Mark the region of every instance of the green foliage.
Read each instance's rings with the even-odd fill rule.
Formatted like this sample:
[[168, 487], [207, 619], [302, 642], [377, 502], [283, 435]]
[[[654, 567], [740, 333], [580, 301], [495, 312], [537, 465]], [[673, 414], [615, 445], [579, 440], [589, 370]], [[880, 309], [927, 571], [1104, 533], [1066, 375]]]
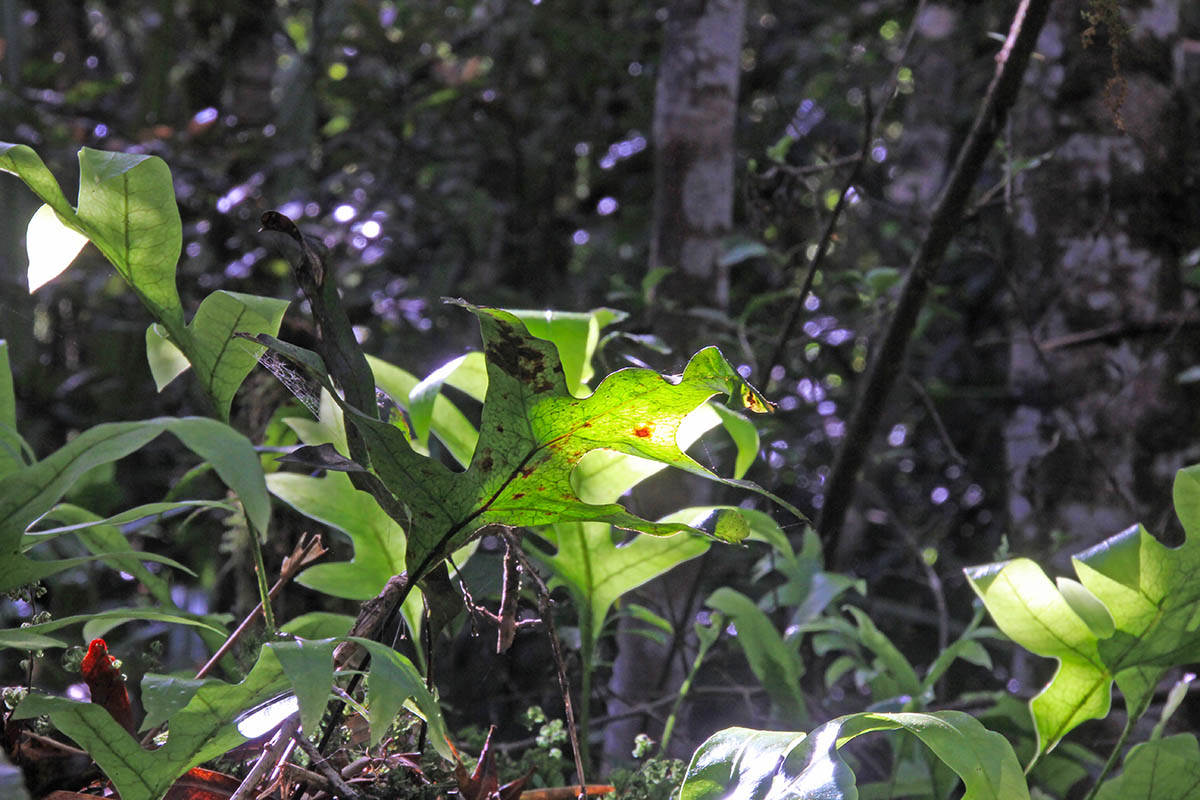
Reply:
[[[665, 747], [683, 698], [727, 624], [780, 719], [804, 724], [812, 711], [804, 692], [803, 637], [824, 665], [827, 688], [851, 672], [875, 705], [799, 733], [727, 729], [697, 750], [679, 792], [682, 800], [723, 797], [876, 796], [893, 790], [943, 797], [957, 773], [969, 798], [1029, 797], [1013, 744], [1028, 748], [1030, 737], [1018, 723], [1007, 739], [961, 711], [925, 711], [943, 674], [959, 659], [990, 667], [981, 613], [922, 670], [862, 608], [831, 611], [836, 600], [863, 583], [824, 570], [816, 535], [806, 530], [797, 549], [776, 523], [760, 512], [720, 505], [684, 509], [654, 521], [634, 514], [616, 501], [630, 489], [667, 466], [777, 499], [742, 477], [758, 452], [758, 433], [746, 418], [709, 400], [722, 394], [759, 413], [770, 406], [714, 347], [696, 352], [679, 377], [668, 379], [649, 369], [620, 369], [589, 389], [602, 330], [624, 315], [604, 307], [585, 313], [514, 311], [457, 303], [477, 317], [484, 349], [449, 361], [424, 378], [362, 353], [346, 320], [331, 333], [318, 311], [329, 369], [320, 355], [275, 339], [286, 302], [221, 290], [206, 297], [188, 324], [174, 283], [181, 233], [169, 171], [158, 158], [82, 151], [79, 207], [71, 207], [40, 158], [28, 147], [0, 144], [0, 168], [20, 176], [45, 203], [29, 225], [30, 283], [35, 288], [66, 269], [89, 240], [105, 255], [157, 321], [146, 332], [147, 356], [159, 390], [190, 366], [221, 420], [263, 345], [288, 359], [325, 388], [317, 419], [280, 418], [305, 446], [290, 460], [324, 470], [320, 476], [274, 471], [267, 479], [249, 441], [220, 421], [190, 417], [99, 424], [40, 461], [19, 434], [7, 350], [0, 342], [0, 564], [0, 589], [10, 590], [94, 559], [134, 577], [162, 608], [117, 610], [45, 620], [0, 633], [0, 647], [40, 650], [69, 644], [49, 633], [83, 622], [85, 639], [132, 620], [180, 624], [224, 637], [220, 621], [186, 615], [174, 606], [169, 582], [142, 563], [157, 560], [187, 573], [185, 564], [132, 548], [122, 525], [193, 508], [243, 513], [255, 531], [268, 534], [270, 492], [306, 516], [344, 532], [354, 546], [351, 560], [310, 566], [299, 583], [333, 597], [370, 601], [393, 576], [408, 570], [411, 588], [453, 555], [461, 567], [479, 530], [490, 524], [536, 529], [528, 549], [573, 600], [580, 634], [585, 759], [592, 677], [605, 621], [628, 593], [710, 548], [711, 540], [767, 542], [772, 552], [755, 572], [773, 583], [760, 599], [726, 585], [707, 596], [714, 624], [695, 628], [702, 644], [663, 735]], [[1107, 715], [1114, 681], [1124, 695], [1131, 723], [1145, 712], [1164, 671], [1200, 658], [1195, 626], [1200, 590], [1193, 583], [1200, 516], [1200, 466], [1178, 476], [1174, 500], [1189, 539], [1173, 551], [1135, 527], [1075, 557], [1077, 579], [1051, 579], [1029, 558], [970, 568], [967, 577], [1002, 631], [1020, 646], [1060, 662], [1054, 677], [1032, 703], [1034, 780], [1065, 792], [1095, 761], [1056, 745], [1081, 722]], [[292, 691], [304, 730], [315, 733], [338, 681], [332, 654], [351, 623], [346, 616], [315, 613], [284, 625], [296, 638], [267, 643], [242, 684], [147, 675], [142, 685], [147, 727], [169, 723], [166, 746], [147, 752], [101, 707], [33, 693], [20, 702], [16, 719], [43, 714], [91, 754], [126, 799], [156, 799], [185, 771], [243, 741], [234, 724], [250, 709]], [[100, 513], [63, 501], [88, 473], [135, 452], [168, 431], [211, 466], [242, 503], [173, 500]], [[423, 721], [431, 747], [448, 760], [453, 754], [441, 709], [416, 665], [387, 645], [355, 637], [372, 654], [363, 711], [370, 724], [370, 747], [378, 746], [404, 708]], [[1100, 777], [1124, 754], [1124, 772], [1095, 788], [1098, 797], [1191, 798], [1200, 750], [1193, 735], [1160, 737], [1183, 685], [1150, 740], [1123, 753], [1124, 736]], [[861, 733], [906, 731], [892, 751], [891, 782], [860, 788], [838, 748]], [[562, 721], [540, 724], [538, 744], [523, 761], [549, 783], [570, 781]], [[653, 760], [621, 780], [620, 797], [660, 797], [674, 792], [682, 775], [679, 762]], [[685, 453], [699, 437], [720, 424], [737, 447], [733, 478], [720, 478]], [[74, 536], [92, 555], [38, 560], [27, 555], [34, 546]], [[881, 266], [855, 275], [867, 299], [887, 293], [898, 273]], [[384, 421], [369, 407], [371, 377], [403, 410]], [[770, 254], [762, 244], [751, 240], [730, 243], [726, 266]], [[479, 427], [442, 392], [447, 385], [482, 405]], [[421, 597], [414, 588], [403, 609], [412, 631], [421, 629]], [[627, 610], [661, 636], [671, 623], [632, 604]], [[1003, 697], [980, 716], [1003, 726], [1014, 704]], [[319, 287], [329, 312], [343, 315], [333, 281]], [[437, 459], [440, 447], [463, 469], [457, 471]], [[616, 528], [643, 533], [623, 541]]]
[[800, 679], [804, 673], [804, 665], [795, 647], [785, 642], [769, 619], [746, 595], [724, 586], [712, 593], [706, 601], [706, 605], [726, 615], [737, 629], [737, 638], [756, 677], [787, 718], [803, 721], [809, 717], [800, 685]]
[[21, 719], [47, 714], [56, 727], [84, 747], [117, 788], [124, 800], [153, 800], [161, 796], [175, 780], [194, 766], [224, 753], [247, 739], [237, 731], [235, 720], [243, 711], [274, 698], [288, 686], [278, 660], [265, 648], [254, 667], [241, 683], [231, 684], [213, 680], [195, 688], [195, 692], [179, 710], [171, 715], [170, 733], [166, 745], [156, 750], [145, 750], [101, 705], [36, 694], [29, 695], [16, 710], [13, 717]]
[[28, 146], [0, 142], [0, 169], [18, 176], [45, 202], [31, 220], [27, 233], [31, 292], [64, 272], [89, 240], [98, 248], [158, 322], [147, 330], [147, 353], [159, 390], [191, 364], [219, 419], [227, 420], [232, 397], [257, 360], [257, 353], [231, 339], [233, 331], [276, 334], [288, 302], [219, 290], [204, 300], [191, 322], [185, 325], [182, 306], [174, 280], [182, 242], [182, 229], [170, 171], [158, 157], [81, 149], [78, 208], [72, 207], [40, 157]]
[[[966, 797], [1012, 797], [1029, 796], [1013, 745], [1030, 754], [1028, 772], [1037, 785], [1060, 795], [1098, 768], [1102, 759], [1074, 744], [1050, 754], [1065, 734], [1083, 721], [1108, 715], [1112, 683], [1119, 685], [1129, 712], [1126, 729], [1092, 787], [1096, 797], [1190, 798], [1200, 765], [1194, 736], [1159, 737], [1186, 692], [1190, 675], [1173, 688], [1150, 741], [1129, 749], [1121, 776], [1101, 784], [1121, 755], [1134, 722], [1147, 710], [1154, 690], [1166, 670], [1197, 660], [1195, 624], [1200, 591], [1194, 585], [1196, 533], [1200, 528], [1200, 466], [1179, 471], [1175, 485], [1175, 506], [1189, 538], [1179, 548], [1168, 548], [1136, 526], [1074, 557], [1078, 581], [1061, 578], [1053, 584], [1031, 559], [1019, 559], [968, 569], [966, 576], [1003, 633], [1032, 652], [1061, 661], [1057, 673], [1029, 705], [1032, 721], [1009, 696], [997, 697], [980, 718], [1009, 736], [987, 731], [978, 719], [956, 712], [917, 712], [932, 700], [934, 688], [956, 658], [990, 667], [991, 661], [980, 641], [997, 637], [993, 629], [980, 626], [982, 607], [960, 637], [937, 655], [923, 674], [860, 608], [846, 607], [850, 620], [820, 611], [798, 626], [799, 635], [812, 635], [813, 651], [820, 656], [839, 655], [826, 667], [827, 686], [853, 669], [858, 685], [869, 687], [877, 707], [903, 708], [900, 713], [865, 713], [846, 715], [804, 735], [731, 728], [716, 735], [696, 752], [681, 794], [687, 800], [729, 795], [784, 799], [822, 791], [821, 797], [883, 796], [899, 791], [940, 796], [941, 774], [947, 767], [966, 781]], [[760, 605], [727, 587], [717, 590], [707, 603], [736, 624], [738, 639], [758, 680], [777, 705], [804, 702], [797, 689], [802, 668], [796, 641], [781, 639], [760, 606], [778, 610], [807, 603], [820, 560], [804, 571], [785, 559], [782, 571], [808, 579], [771, 591]], [[891, 778], [882, 785], [855, 788], [854, 775], [836, 752], [845, 742], [864, 731], [905, 728], [926, 744], [933, 757], [924, 763], [903, 745], [895, 749]], [[767, 535], [780, 554], [790, 551]]]
[[[334, 392], [319, 356], [274, 340], [286, 302], [228, 292], [212, 293], [186, 326], [173, 280], [181, 232], [168, 170], [157, 158], [82, 151], [80, 207], [71, 208], [37, 154], [24, 146], [0, 145], [1, 167], [20, 176], [47, 204], [30, 225], [31, 284], [35, 288], [65, 270], [88, 240], [96, 244], [157, 320], [145, 335], [151, 372], [160, 389], [191, 365], [220, 417], [227, 417], [232, 395], [257, 357], [233, 335], [253, 336], [290, 357], [329, 389], [319, 421], [285, 420], [305, 443], [346, 448], [345, 416], [365, 445], [373, 468], [397, 504], [362, 504], [344, 473], [331, 469], [321, 478], [273, 472], [270, 490], [307, 515], [343, 530], [355, 543], [353, 561], [315, 566], [301, 576], [301, 582], [332, 595], [368, 600], [392, 576], [408, 568], [415, 582], [488, 524], [554, 526], [545, 536], [557, 551], [539, 554], [578, 601], [589, 654], [609, 611], [620, 596], [710, 546], [696, 523], [710, 517], [709, 536], [738, 542], [752, 530], [741, 511], [728, 507], [694, 508], [655, 522], [632, 515], [614, 501], [628, 488], [667, 465], [766, 494], [749, 482], [718, 478], [683, 452], [699, 435], [720, 422], [737, 445], [736, 476], [743, 474], [758, 447], [757, 433], [741, 415], [704, 405], [716, 393], [729, 395], [756, 412], [769, 410], [766, 402], [713, 347], [696, 354], [680, 378], [670, 381], [647, 369], [622, 369], [587, 394], [600, 330], [623, 315], [604, 308], [584, 314], [504, 311], [464, 305], [481, 320], [485, 352], [454, 360], [422, 382], [395, 366], [375, 361], [380, 388], [403, 401], [412, 424], [381, 421]], [[0, 533], [13, 551], [4, 577], [8, 589], [90, 559], [29, 560], [23, 552], [38, 543], [74, 533], [105, 563], [134, 575], [167, 609], [174, 609], [168, 584], [140, 564], [145, 560], [173, 561], [131, 549], [119, 525], [195, 506], [239, 512], [227, 504], [204, 501], [153, 503], [107, 517], [57, 501], [89, 471], [135, 451], [166, 430], [207, 461], [242, 500], [248, 523], [265, 536], [270, 516], [261, 464], [244, 437], [217, 421], [193, 418], [98, 424], [43, 461], [35, 461], [16, 432], [12, 383], [0, 384], [0, 409], [9, 504], [0, 503]], [[146, 676], [143, 695], [150, 725], [169, 721], [168, 745], [152, 753], [142, 750], [100, 706], [31, 694], [19, 711], [24, 717], [43, 713], [91, 752], [125, 797], [157, 797], [184, 771], [236, 743], [230, 727], [238, 715], [290, 685], [306, 728], [318, 727], [335, 678], [331, 657], [337, 638], [310, 638], [267, 644], [242, 685]], [[413, 664], [383, 644], [356, 638], [373, 655], [365, 709], [375, 745], [405, 704], [426, 721], [433, 748], [450, 758], [449, 739], [437, 704]], [[223, 636], [221, 628], [171, 612], [129, 610], [65, 617], [2, 633], [3, 645], [27, 648], [66, 646], [46, 633], [81, 621], [93, 636], [132, 618], [196, 625]], [[365, 360], [343, 324], [334, 331], [343, 375], [368, 376]], [[447, 383], [484, 402], [480, 431], [440, 393]], [[456, 474], [428, 456], [432, 433], [467, 470]], [[612, 525], [661, 536], [688, 531], [690, 536], [636, 539], [627, 547], [615, 548]], [[26, 530], [37, 518], [60, 524], [31, 534]], [[416, 630], [419, 596], [412, 595], [407, 612]], [[326, 293], [330, 313], [338, 315], [336, 291]], [[606, 451], [573, 474], [589, 452]]]
[[614, 788], [616, 800], [665, 800], [678, 797], [679, 788], [684, 778], [687, 765], [678, 759], [652, 758], [639, 765], [636, 770], [615, 769], [610, 777], [610, 781]]
[[[129, 621], [151, 621], [183, 625], [206, 629], [224, 637], [225, 631], [205, 621], [191, 618], [178, 613], [165, 612], [152, 609], [118, 609], [58, 618], [43, 622], [37, 622], [17, 628], [0, 631], [0, 648], [33, 649], [45, 649], [69, 646], [67, 642], [44, 635], [62, 628], [82, 623], [103, 625], [103, 631]], [[90, 631], [99, 635], [99, 631], [94, 628]], [[147, 559], [144, 554], [137, 557]]]
[[[69, 559], [32, 560], [25, 553], [40, 541], [39, 537], [26, 535], [27, 527], [49, 512], [77, 480], [94, 467], [120, 459], [145, 445], [163, 432], [170, 432], [188, 447], [211, 463], [225, 482], [237, 492], [257, 530], [266, 531], [269, 523], [270, 506], [260, 466], [249, 441], [231, 428], [213, 420], [202, 418], [161, 418], [142, 422], [104, 423], [90, 428], [44, 459], [15, 469], [5, 476], [5, 491], [0, 499], [0, 590], [6, 591], [92, 560], [114, 558], [133, 549], [125, 541], [110, 542], [116, 548], [96, 555]], [[155, 556], [139, 552], [139, 559], [162, 560]], [[159, 514], [164, 507], [158, 507], [147, 514]]]
[[709, 549], [709, 541], [698, 536], [638, 537], [619, 547], [614, 540], [612, 527], [604, 523], [563, 523], [543, 533], [557, 551], [552, 555], [531, 546], [532, 553], [552, 570], [554, 583], [567, 587], [579, 615], [584, 650], [589, 653], [601, 634], [604, 619], [620, 597], [685, 561], [700, 556]]
[[967, 576], [1001, 630], [1017, 643], [1039, 655], [1059, 660], [1059, 667], [1051, 680], [1030, 704], [1038, 732], [1039, 754], [1051, 750], [1067, 733], [1082, 722], [1108, 715], [1113, 681], [1121, 688], [1130, 717], [1136, 718], [1146, 710], [1155, 686], [1167, 669], [1200, 659], [1200, 639], [1193, 624], [1200, 607], [1200, 588], [1193, 579], [1200, 560], [1200, 466], [1179, 471], [1174, 487], [1176, 511], [1189, 536], [1179, 548], [1167, 548], [1137, 525], [1072, 558], [1079, 582], [1059, 578], [1056, 586], [1032, 560], [1021, 559], [969, 569]]
[[[236, 685], [213, 679], [198, 681], [147, 675], [143, 696], [149, 713], [142, 730], [170, 720], [166, 745], [156, 750], [145, 750], [101, 705], [30, 693], [13, 714], [17, 720], [47, 714], [56, 727], [84, 747], [126, 799], [149, 800], [159, 797], [188, 769], [220, 755], [247, 740], [236, 727], [248, 710], [277, 699], [288, 688], [299, 698], [301, 718], [309, 731], [316, 730], [333, 681], [332, 656], [336, 640], [274, 642], [264, 646], [246, 678]], [[445, 758], [452, 758], [440, 709], [410, 660], [383, 644], [354, 639], [373, 653], [367, 702], [372, 746], [378, 743], [406, 702], [411, 700], [429, 727], [432, 745]]]
[[1193, 734], [1184, 733], [1135, 745], [1126, 757], [1122, 774], [1102, 785], [1096, 796], [1097, 800], [1195, 800], [1200, 797], [1200, 744]]
[[1019, 800], [1030, 795], [1019, 764], [1010, 744], [1000, 735], [986, 730], [976, 719], [958, 710], [927, 713], [856, 713], [834, 719], [805, 734], [731, 728], [712, 735], [694, 754], [681, 789], [681, 800], [712, 800], [732, 796], [782, 800], [801, 797], [857, 798], [854, 774], [838, 751], [843, 744], [861, 734], [878, 731], [903, 730], [913, 734], [965, 781], [964, 800]]

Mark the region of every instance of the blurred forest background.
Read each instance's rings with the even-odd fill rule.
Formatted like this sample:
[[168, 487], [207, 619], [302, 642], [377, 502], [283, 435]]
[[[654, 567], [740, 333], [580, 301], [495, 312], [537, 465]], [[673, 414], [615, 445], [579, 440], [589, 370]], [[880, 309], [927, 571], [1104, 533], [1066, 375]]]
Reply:
[[[572, 0], [272, 0], [3, 0], [0, 4], [0, 127], [6, 140], [34, 145], [73, 198], [79, 146], [159, 155], [171, 166], [185, 231], [178, 285], [187, 310], [217, 287], [287, 299], [298, 295], [288, 267], [257, 232], [262, 211], [279, 209], [330, 246], [346, 304], [368, 351], [422, 376], [479, 342], [475, 322], [441, 296], [512, 308], [619, 309], [631, 314], [599, 355], [604, 372], [634, 363], [676, 372], [694, 350], [716, 343], [780, 408], [759, 425], [762, 455], [748, 476], [807, 512], [823, 533], [828, 568], [867, 579], [871, 591], [859, 602], [912, 659], [935, 651], [970, 618], [970, 593], [960, 569], [1010, 551], [1062, 569], [1065, 556], [1137, 522], [1179, 540], [1169, 496], [1175, 470], [1200, 460], [1200, 5], [1188, 0], [1129, 0], [1085, 42], [1085, 4], [1053, 2], [1013, 111], [977, 182], [909, 341], [900, 377], [888, 392], [847, 505], [826, 514], [830, 476], [868, 365], [935, 202], [987, 87], [1016, 3], [886, 0], [827, 2]], [[205, 412], [185, 377], [157, 395], [143, 354], [147, 313], [93, 248], [61, 278], [30, 296], [25, 279], [24, 229], [37, 201], [15, 178], [0, 180], [0, 334], [11, 346], [22, 433], [43, 454], [96, 422]], [[634, 731], [654, 731], [694, 646], [687, 635], [699, 601], [719, 585], [750, 587], [759, 550], [720, 547], [638, 596], [681, 632], [666, 648], [619, 635], [604, 644], [613, 667], [593, 701], [596, 716], [612, 718], [607, 754], [618, 761]], [[558, 709], [547, 644], [528, 634], [508, 656], [492, 656], [467, 625], [440, 645], [439, 687], [455, 724], [508, 724], [530, 703]], [[251, 560], [219, 519], [203, 519], [162, 547], [200, 573], [181, 606], [242, 616], [257, 601]], [[99, 513], [161, 498], [191, 464], [173, 441], [158, 440], [111, 470], [94, 473], [72, 495]], [[735, 648], [710, 659], [699, 679], [701, 705], [675, 739], [682, 755], [719, 726], [759, 722], [765, 700]], [[55, 615], [128, 601], [129, 584], [102, 570], [77, 572], [75, 590], [47, 598]], [[630, 500], [644, 515], [690, 503], [744, 501], [726, 489], [664, 477]], [[149, 627], [110, 642], [136, 683], [141, 639], [168, 641], [157, 670], [198, 664], [198, 640]], [[948, 692], [1007, 685], [1017, 695], [1036, 689], [1034, 667], [1019, 656], [991, 670], [956, 665]], [[259, 370], [235, 401], [235, 425], [253, 439], [287, 395]], [[272, 569], [311, 522], [281, 509], [269, 544]], [[853, 684], [814, 684], [808, 688], [821, 715], [859, 706]], [[300, 589], [285, 596], [283, 616], [316, 605], [353, 614], [355, 608]], [[733, 449], [716, 442], [692, 455], [728, 474]], [[281, 337], [304, 343], [312, 323], [293, 309]], [[830, 217], [843, 198], [827, 251], [820, 248]], [[799, 540], [803, 525], [767, 508]], [[819, 255], [810, 293], [800, 293], [806, 270]], [[477, 574], [500, 569], [485, 547]], [[4, 663], [0, 682], [21, 681], [16, 665]]]

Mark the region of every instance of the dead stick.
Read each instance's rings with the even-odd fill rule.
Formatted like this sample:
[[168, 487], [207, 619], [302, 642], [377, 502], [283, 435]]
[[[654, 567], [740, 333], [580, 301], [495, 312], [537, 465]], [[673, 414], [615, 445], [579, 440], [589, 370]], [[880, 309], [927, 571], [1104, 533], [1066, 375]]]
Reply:
[[[521, 563], [525, 571], [536, 584], [539, 612], [546, 626], [552, 648], [558, 680], [563, 697], [569, 735], [572, 747], [579, 786], [579, 799], [586, 797], [587, 792], [584, 766], [582, 762], [577, 726], [575, 718], [561, 645], [552, 616], [551, 602], [548, 588], [527, 558], [512, 534], [506, 530], [502, 535]], [[582, 698], [583, 702], [588, 702], [590, 698]]]
[[[298, 573], [300, 569], [325, 552], [319, 536], [307, 543], [303, 536], [290, 557], [286, 559], [279, 578], [268, 592], [268, 599], [274, 599], [278, 592]], [[263, 613], [263, 605], [261, 601], [245, 618], [204, 666], [202, 666], [195, 676], [197, 680], [205, 677], [236, 644], [248, 628]]]
[[[326, 551], [319, 535], [311, 540], [307, 540], [307, 534], [302, 534], [291, 555], [284, 559], [279, 578], [268, 592], [268, 599], [273, 599], [278, 593], [302, 568], [323, 555]], [[263, 611], [263, 604], [259, 602], [208, 661], [197, 671], [196, 680], [205, 677], [234, 646]], [[142, 747], [146, 746], [161, 730], [161, 725], [150, 729], [141, 739]]]
[[292, 737], [310, 758], [313, 765], [326, 777], [341, 800], [359, 800], [360, 795], [349, 786], [338, 771], [330, 764], [328, 760], [318, 749], [315, 745], [308, 741], [304, 734], [297, 733]]
[[66, 755], [77, 756], [90, 757], [86, 751], [76, 748], [47, 736], [42, 735], [28, 730], [21, 730], [21, 737], [59, 751]]
[[246, 800], [254, 791], [256, 786], [266, 773], [281, 760], [300, 724], [299, 713], [290, 716], [282, 724], [272, 743], [260, 756], [245, 778], [230, 797], [229, 800]]

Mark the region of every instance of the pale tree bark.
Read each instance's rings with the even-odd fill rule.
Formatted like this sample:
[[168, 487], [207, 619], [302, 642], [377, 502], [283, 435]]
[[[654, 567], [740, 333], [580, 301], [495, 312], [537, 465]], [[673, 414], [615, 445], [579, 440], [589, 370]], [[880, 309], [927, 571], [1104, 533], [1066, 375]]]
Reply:
[[745, 4], [743, 0], [671, 0], [656, 88], [653, 132], [655, 155], [655, 190], [650, 265], [675, 268], [678, 274], [667, 280], [673, 299], [725, 306], [728, 300], [728, 274], [718, 263], [722, 241], [731, 231], [733, 202], [734, 132]]
[[[659, 67], [654, 115], [655, 188], [650, 267], [664, 266], [676, 270], [659, 287], [660, 296], [674, 312], [700, 305], [722, 307], [728, 303], [728, 274], [718, 263], [723, 240], [731, 230], [734, 193], [734, 137], [745, 6], [744, 0], [670, 0]], [[682, 680], [683, 646], [697, 606], [704, 598], [697, 596], [701, 561], [690, 562], [643, 588], [636, 599], [674, 622], [677, 637], [666, 648], [629, 630], [638, 626], [622, 619], [609, 687], [614, 697], [608, 704], [608, 714], [627, 714], [633, 707], [674, 693]], [[662, 475], [640, 494], [639, 512], [652, 518], [686, 506], [711, 502], [711, 487], [676, 475]], [[652, 715], [633, 715], [606, 726], [604, 756], [609, 764], [630, 762], [634, 735], [643, 731], [655, 736], [662, 726]], [[695, 337], [695, 322], [678, 313], [666, 313], [653, 319], [654, 331], [671, 345], [680, 368]]]

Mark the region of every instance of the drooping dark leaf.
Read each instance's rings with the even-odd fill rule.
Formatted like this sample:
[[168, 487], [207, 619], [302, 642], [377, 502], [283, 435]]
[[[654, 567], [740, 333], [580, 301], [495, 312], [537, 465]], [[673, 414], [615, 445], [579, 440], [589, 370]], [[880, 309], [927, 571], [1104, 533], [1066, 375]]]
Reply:
[[312, 468], [344, 472], [359, 472], [364, 471], [363, 467], [352, 460], [341, 455], [332, 444], [327, 443], [314, 446], [303, 446], [277, 458], [277, 462], [295, 464]]

